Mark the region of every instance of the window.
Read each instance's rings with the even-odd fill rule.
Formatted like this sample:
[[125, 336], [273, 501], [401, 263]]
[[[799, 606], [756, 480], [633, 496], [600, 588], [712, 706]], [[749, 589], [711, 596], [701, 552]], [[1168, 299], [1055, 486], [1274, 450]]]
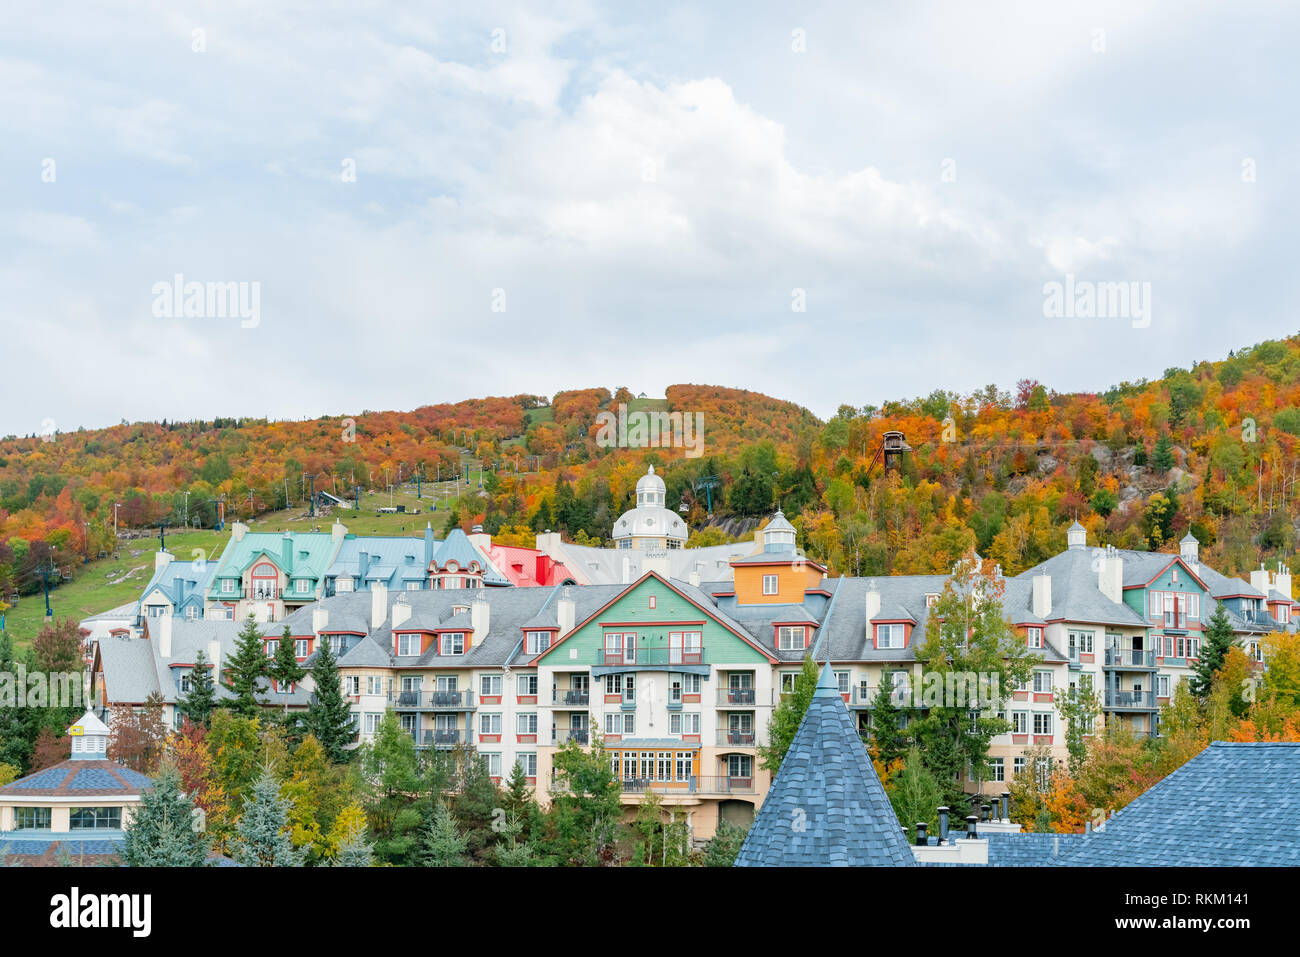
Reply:
[[360, 676], [354, 675], [347, 675], [343, 677], [343, 692], [345, 696], [360, 696]]
[[732, 754], [728, 756], [727, 764], [728, 776], [732, 778], [747, 778], [752, 777], [752, 758], [747, 755]]
[[407, 582], [405, 586], [405, 591], [413, 591], [422, 590], [422, 583], [417, 581]]
[[1053, 732], [1053, 722], [1054, 714], [1051, 712], [1034, 712], [1033, 717], [1033, 726], [1035, 735], [1051, 735]]
[[1040, 649], [1043, 647], [1043, 629], [1038, 627], [1027, 627], [1027, 644], [1029, 648]]
[[501, 754], [496, 752], [480, 752], [485, 767], [489, 776], [495, 778], [501, 778]]
[[376, 733], [383, 717], [382, 713], [365, 713], [363, 717], [363, 730], [365, 734], [372, 735]]
[[850, 690], [851, 674], [847, 671], [836, 671], [834, 674], [839, 692], [843, 695], [848, 694]]
[[51, 809], [47, 807], [15, 807], [14, 812], [14, 829], [36, 829], [49, 830], [51, 826]]
[[910, 687], [910, 675], [904, 671], [896, 671], [889, 674], [891, 700], [896, 705], [905, 705]]
[[648, 598], [648, 608], [655, 611], [657, 602], [657, 595], [649, 595]]
[[623, 689], [623, 674], [606, 674], [604, 683], [606, 695], [622, 695]]
[[636, 659], [636, 633], [605, 633], [605, 663], [633, 663]]
[[700, 735], [701, 719], [700, 713], [674, 713], [669, 715], [669, 733], [673, 735]]
[[1005, 771], [1004, 758], [999, 757], [989, 759], [990, 771], [990, 780], [993, 782], [1001, 782], [1005, 780]]
[[367, 676], [366, 681], [366, 694], [371, 695], [380, 695], [384, 694], [384, 680], [382, 676]]
[[684, 694], [698, 695], [700, 691], [700, 675], [695, 674], [671, 675], [669, 690], [669, 702], [673, 704], [682, 704]]
[[520, 735], [536, 735], [538, 726], [538, 714], [534, 712], [532, 713], [521, 713], [517, 715], [517, 733]]
[[188, 620], [196, 620], [198, 616], [198, 609], [193, 605], [185, 607], [185, 618]]
[[465, 633], [445, 633], [440, 636], [440, 655], [448, 656], [463, 655], [465, 650]]
[[307, 658], [310, 652], [309, 649], [310, 641], [307, 639], [295, 639], [295, 656], [298, 658]]
[[502, 695], [502, 676], [498, 674], [486, 674], [480, 676], [480, 695], [485, 697]]
[[940, 597], [937, 593], [929, 593], [925, 595], [926, 607], [932, 607], [936, 604]]
[[181, 694], [189, 694], [192, 686], [192, 675], [189, 673], [184, 673], [180, 679], [180, 690]]
[[530, 778], [535, 778], [537, 773], [536, 753], [523, 753], [516, 756], [516, 764], [521, 768], [525, 777]]
[[480, 713], [479, 718], [479, 733], [482, 735], [500, 735], [502, 732], [502, 715], [499, 713]]
[[1092, 654], [1094, 650], [1094, 633], [1090, 631], [1069, 631], [1068, 636], [1068, 655], [1071, 660], [1077, 660], [1080, 654]]
[[804, 650], [806, 646], [806, 640], [807, 630], [805, 626], [783, 626], [778, 628], [778, 650], [785, 651]]
[[1160, 674], [1156, 676], [1156, 684], [1157, 696], [1166, 698], [1170, 697], [1170, 676], [1166, 674]]
[[266, 657], [273, 658], [278, 654], [279, 640], [270, 640], [265, 642]]
[[526, 653], [530, 655], [538, 655], [545, 651], [550, 647], [550, 631], [530, 631], [526, 633]]
[[762, 581], [763, 595], [774, 595], [778, 594], [778, 576], [774, 574], [772, 575], [764, 575]]
[[1051, 758], [1047, 758], [1036, 763], [1036, 773], [1037, 785], [1040, 791], [1046, 791], [1050, 785], [1050, 779], [1053, 762]]
[[1013, 774], [1017, 779], [1024, 774], [1026, 767], [1026, 759], [1022, 756], [1013, 757]]
[[1011, 715], [1012, 731], [1013, 734], [1028, 734], [1028, 712], [1022, 711], [1013, 711]]
[[526, 675], [522, 674], [518, 676], [517, 696], [536, 696], [538, 692], [538, 677], [535, 673]]
[[70, 809], [70, 830], [86, 830], [103, 829], [120, 830], [122, 825], [121, 817], [122, 809], [118, 807], [99, 807], [79, 808], [75, 807]]
[[398, 656], [416, 656], [421, 653], [420, 644], [420, 636], [417, 634], [407, 633], [398, 635]]
[[1049, 693], [1053, 692], [1052, 673], [1049, 671], [1035, 671], [1033, 674], [1033, 691], [1036, 693]]
[[702, 662], [702, 632], [670, 632], [668, 636], [669, 646], [669, 664], [696, 663]]
[[781, 694], [788, 694], [793, 693], [798, 672], [782, 672], [780, 675], [780, 690]]
[[605, 734], [629, 735], [635, 733], [635, 712], [617, 712], [605, 714]]
[[354, 590], [354, 583], [351, 577], [337, 578], [336, 585], [336, 591], [340, 593], [351, 592]]
[[287, 694], [292, 693], [294, 686], [293, 682], [282, 682], [278, 680], [273, 680], [272, 683], [275, 692], [281, 694]]
[[235, 592], [235, 581], [232, 579], [222, 579], [222, 586], [221, 590], [223, 594], [231, 594]]
[[876, 626], [876, 647], [883, 649], [904, 648], [904, 632], [902, 623], [895, 624], [881, 624]]
[[295, 581], [296, 592], [299, 594], [306, 594], [309, 590], [309, 581], [305, 579], [299, 579]]

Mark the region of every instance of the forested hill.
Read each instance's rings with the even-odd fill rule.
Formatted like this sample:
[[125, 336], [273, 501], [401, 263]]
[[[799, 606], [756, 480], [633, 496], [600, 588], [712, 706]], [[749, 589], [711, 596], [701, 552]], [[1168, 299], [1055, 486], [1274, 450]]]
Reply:
[[[0, 596], [39, 585], [34, 569], [56, 545], [58, 557], [108, 550], [116, 501], [121, 528], [180, 522], [187, 495], [190, 518], [209, 527], [223, 497], [229, 520], [300, 505], [308, 475], [322, 488], [379, 488], [420, 471], [427, 481], [481, 466], [485, 485], [474, 509], [451, 517], [467, 527], [476, 521], [506, 540], [524, 542], [542, 528], [560, 529], [578, 541], [606, 541], [616, 515], [632, 505], [635, 481], [652, 462], [668, 482], [670, 508], [685, 506], [697, 543], [723, 540], [722, 529], [709, 526], [707, 505], [734, 530], [780, 506], [801, 531], [801, 545], [839, 574], [943, 572], [971, 545], [1015, 574], [1063, 548], [1065, 528], [1076, 518], [1090, 529], [1090, 540], [1137, 548], [1170, 549], [1189, 528], [1202, 543], [1202, 556], [1225, 572], [1244, 572], [1265, 559], [1288, 557], [1294, 543], [1300, 426], [1300, 337], [1259, 344], [1187, 369], [1166, 369], [1153, 381], [1124, 382], [1094, 393], [1058, 393], [1031, 379], [962, 396], [938, 388], [922, 399], [845, 406], [827, 423], [794, 404], [749, 391], [702, 385], [676, 385], [658, 399], [603, 388], [469, 400], [399, 412], [363, 412], [304, 421], [229, 420], [145, 423], [0, 441]], [[700, 457], [688, 457], [686, 448], [609, 448], [600, 442], [600, 412], [699, 413], [705, 433]], [[886, 476], [875, 457], [883, 432], [902, 430], [911, 448], [899, 473]]]

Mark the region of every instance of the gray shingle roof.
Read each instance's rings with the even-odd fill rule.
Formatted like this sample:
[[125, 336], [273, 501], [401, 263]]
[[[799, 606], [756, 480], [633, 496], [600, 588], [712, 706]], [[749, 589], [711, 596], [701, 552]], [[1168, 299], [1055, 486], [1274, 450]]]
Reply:
[[838, 689], [829, 667], [823, 669], [817, 689], [776, 777], [735, 861], [736, 866], [913, 866], [916, 862]]
[[1110, 818], [1103, 828], [1083, 837], [1076, 849], [1052, 862], [1070, 866], [1300, 866], [1300, 743], [1239, 743], [1215, 742]]

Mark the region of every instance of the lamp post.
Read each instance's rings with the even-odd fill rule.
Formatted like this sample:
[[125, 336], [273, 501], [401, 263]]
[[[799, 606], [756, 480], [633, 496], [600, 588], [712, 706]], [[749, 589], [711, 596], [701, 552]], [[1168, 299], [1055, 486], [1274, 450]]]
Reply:
[[118, 508], [120, 508], [121, 503], [114, 503], [114, 528], [115, 548], [116, 550], [116, 542], [118, 535]]

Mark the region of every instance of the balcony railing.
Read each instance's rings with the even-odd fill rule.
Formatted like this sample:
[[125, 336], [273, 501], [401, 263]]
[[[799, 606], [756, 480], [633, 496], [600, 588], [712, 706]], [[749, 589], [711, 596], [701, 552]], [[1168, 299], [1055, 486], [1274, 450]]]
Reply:
[[634, 649], [606, 650], [601, 652], [602, 665], [624, 665], [641, 667], [654, 666], [687, 665], [698, 665], [706, 663], [704, 648], [689, 649], [673, 648], [655, 648], [639, 647]]
[[458, 729], [433, 729], [435, 730], [409, 731], [418, 747], [452, 747], [463, 742], [467, 742], [467, 737], [465, 731]]
[[693, 776], [684, 781], [660, 781], [641, 778], [623, 779], [621, 783], [623, 794], [641, 794], [651, 792], [670, 795], [683, 793], [696, 794], [712, 794], [755, 793], [755, 782], [752, 776]]
[[752, 747], [756, 745], [756, 733], [753, 728], [722, 728], [717, 730], [717, 742], [719, 746], [729, 746]]
[[1110, 648], [1105, 650], [1104, 667], [1117, 668], [1129, 667], [1138, 668], [1155, 668], [1155, 653], [1152, 649], [1147, 651], [1136, 649]]
[[436, 690], [434, 691], [396, 691], [389, 695], [389, 702], [395, 710], [469, 710], [475, 708], [473, 691], [464, 690]]
[[573, 689], [561, 689], [555, 688], [553, 692], [553, 703], [560, 706], [578, 707], [585, 708], [590, 704], [590, 691], [585, 689], [581, 690]]
[[1106, 690], [1104, 700], [1105, 708], [1124, 708], [1153, 710], [1157, 707], [1154, 691], [1118, 691]]
[[586, 728], [577, 729], [573, 728], [554, 728], [552, 732], [552, 743], [556, 745], [564, 745], [572, 740], [584, 746], [590, 742], [590, 729]]

